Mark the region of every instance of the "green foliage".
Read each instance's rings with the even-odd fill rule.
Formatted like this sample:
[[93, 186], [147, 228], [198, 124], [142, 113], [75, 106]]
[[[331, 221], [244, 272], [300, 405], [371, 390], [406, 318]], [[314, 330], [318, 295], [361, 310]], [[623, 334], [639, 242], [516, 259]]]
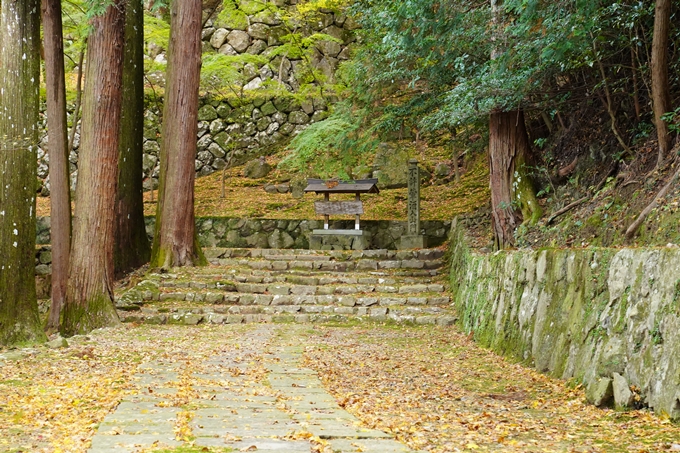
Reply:
[[94, 17], [103, 15], [106, 11], [109, 6], [113, 5], [113, 0], [85, 0], [84, 3], [88, 20]]
[[365, 166], [368, 157], [377, 144], [377, 140], [363, 126], [369, 111], [353, 109], [348, 102], [336, 105], [336, 109], [328, 119], [313, 124], [296, 136], [290, 144], [290, 153], [278, 164], [281, 169], [308, 175], [317, 175], [323, 178], [338, 177], [342, 179], [354, 179], [353, 169], [359, 166]]
[[62, 3], [62, 23], [64, 39], [65, 67], [66, 71], [71, 71], [76, 66], [79, 59], [79, 54], [84, 48], [89, 29], [85, 6], [83, 0], [75, 0]]
[[316, 12], [321, 9], [327, 10], [338, 11], [343, 11], [349, 4], [349, 0], [309, 0], [309, 1], [298, 3], [297, 8], [298, 12], [303, 15]]
[[170, 34], [170, 24], [164, 20], [157, 17], [145, 11], [144, 18], [144, 29], [145, 41], [148, 43], [152, 43], [164, 49], [168, 49]]
[[215, 53], [204, 55], [201, 71], [201, 80], [202, 88], [209, 91], [225, 94], [225, 92], [233, 94], [239, 94], [243, 85], [247, 82], [244, 72], [245, 65], [251, 65], [257, 67], [268, 63], [268, 58], [260, 55], [243, 54], [234, 56]]
[[[388, 102], [390, 114], [381, 117], [389, 123], [397, 117], [412, 120], [420, 130], [438, 130], [466, 124], [495, 111], [527, 106], [549, 106], [551, 110], [569, 99], [569, 93], [562, 93], [558, 96], [544, 96], [545, 87], [564, 74], [585, 67], [591, 67], [596, 61], [618, 50], [632, 27], [636, 26], [648, 15], [648, 7], [624, 2], [578, 0], [574, 1], [504, 0], [497, 11], [492, 11], [491, 2], [450, 2], [369, 0], [355, 4], [352, 9], [363, 26], [363, 48], [360, 53], [358, 76], [352, 86], [356, 87], [358, 98], [364, 102], [383, 100], [390, 89], [404, 93], [411, 90], [406, 102]], [[594, 42], [599, 42], [600, 55], [594, 53]]]
[[245, 30], [249, 24], [247, 14], [239, 8], [237, 2], [234, 0], [224, 0], [222, 8], [215, 21], [215, 25], [218, 27], [223, 27], [242, 30]]
[[670, 132], [680, 133], [680, 106], [673, 111], [667, 113], [662, 116], [663, 121], [667, 122]]

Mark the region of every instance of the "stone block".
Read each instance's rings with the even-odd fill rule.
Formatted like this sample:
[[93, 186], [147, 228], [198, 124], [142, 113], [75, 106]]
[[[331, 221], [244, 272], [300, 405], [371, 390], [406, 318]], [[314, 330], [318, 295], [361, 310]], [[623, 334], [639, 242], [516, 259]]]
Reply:
[[300, 295], [315, 295], [317, 292], [317, 287], [315, 286], [307, 286], [297, 285], [290, 288], [290, 290], [291, 294]]
[[598, 407], [609, 406], [613, 403], [613, 380], [610, 378], [602, 378], [590, 384], [586, 391], [586, 397], [588, 401]]
[[267, 306], [271, 304], [273, 299], [273, 296], [269, 295], [262, 295], [260, 294], [255, 296], [255, 298], [254, 302], [256, 305]]
[[225, 324], [240, 324], [244, 322], [244, 316], [242, 315], [228, 315], [225, 320]]
[[381, 269], [395, 269], [400, 267], [400, 263], [399, 261], [391, 260], [388, 260], [384, 261], [379, 261], [378, 264], [378, 268]]
[[427, 240], [426, 236], [422, 235], [404, 235], [400, 237], [398, 249], [421, 249], [427, 247]]
[[634, 395], [631, 391], [627, 379], [618, 373], [613, 373], [613, 382], [612, 382], [614, 402], [617, 409], [626, 409], [632, 407], [634, 400]]
[[250, 36], [247, 32], [239, 30], [233, 30], [228, 34], [227, 39], [228, 43], [238, 52], [241, 53], [245, 51], [250, 46], [251, 40]]
[[410, 305], [427, 305], [428, 299], [423, 297], [408, 297], [406, 302]]
[[208, 323], [213, 324], [223, 324], [225, 319], [225, 316], [219, 314], [211, 313], [206, 318]]
[[414, 285], [408, 285], [402, 286], [400, 287], [398, 292], [401, 294], [407, 294], [420, 293], [427, 292], [428, 290], [428, 286], [423, 284], [418, 284]]
[[386, 306], [403, 305], [405, 300], [405, 299], [400, 298], [386, 297], [380, 297], [380, 305], [382, 306]]
[[341, 305], [349, 307], [354, 307], [356, 304], [356, 298], [351, 296], [342, 296], [338, 298], [338, 303]]
[[427, 305], [435, 306], [448, 305], [451, 301], [449, 296], [445, 296], [441, 297], [433, 297], [427, 298]]
[[360, 297], [362, 298], [357, 298], [356, 301], [357, 305], [363, 306], [366, 307], [370, 306], [377, 305], [379, 301], [379, 297]]
[[290, 288], [289, 286], [277, 285], [270, 285], [267, 289], [267, 290], [269, 294], [278, 295], [286, 295], [290, 294]]
[[452, 326], [456, 323], [457, 319], [455, 316], [439, 316], [441, 317], [437, 317], [436, 324], [440, 326]]
[[420, 316], [415, 318], [415, 323], [419, 325], [423, 325], [436, 324], [437, 318], [438, 317], [432, 316]]

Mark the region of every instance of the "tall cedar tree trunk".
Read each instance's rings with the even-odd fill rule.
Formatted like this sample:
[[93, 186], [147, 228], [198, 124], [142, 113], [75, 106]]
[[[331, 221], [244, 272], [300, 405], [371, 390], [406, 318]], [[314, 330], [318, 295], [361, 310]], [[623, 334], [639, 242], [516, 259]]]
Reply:
[[101, 15], [92, 19], [83, 98], [82, 134], [74, 218], [74, 225], [67, 295], [60, 326], [61, 333], [68, 336], [88, 332], [94, 329], [118, 324], [119, 320], [113, 303], [114, 253], [114, 221], [116, 198], [118, 149], [120, 129], [120, 116], [122, 97], [122, 68], [125, 0], [117, 0]]
[[200, 0], [173, 0], [171, 4], [171, 27], [166, 80], [166, 98], [164, 104], [163, 116], [158, 207], [151, 264], [153, 268], [205, 264], [195, 231], [194, 200], [195, 158], [197, 150], [197, 130], [198, 98], [201, 58], [201, 14], [202, 4]]
[[143, 79], [144, 75], [143, 48], [143, 9], [141, 0], [128, 0], [126, 12], [125, 37], [125, 47], [123, 59], [123, 94], [118, 166], [118, 192], [116, 206], [115, 271], [118, 274], [137, 268], [150, 260], [151, 251], [146, 232], [144, 220], [143, 191], [143, 171], [142, 167], [143, 151], [144, 97]]
[[671, 0], [656, 0], [651, 62], [652, 94], [654, 115], [658, 141], [658, 157], [657, 166], [661, 165], [666, 158], [671, 147], [671, 137], [667, 123], [661, 118], [664, 114], [672, 110], [670, 92], [668, 70], [669, 35], [670, 27]]
[[[530, 150], [523, 110], [506, 112], [494, 112], [489, 115], [489, 144], [490, 186], [492, 202], [492, 219], [494, 231], [494, 242], [497, 250], [515, 246], [514, 230], [523, 222], [536, 223], [542, 215], [542, 210], [536, 199], [533, 183], [529, 177], [526, 166]], [[491, 6], [494, 29], [490, 38], [494, 44], [491, 59], [496, 59], [501, 51], [499, 43], [503, 42], [502, 19], [503, 9], [501, 0], [491, 0]]]
[[66, 294], [71, 235], [71, 209], [69, 176], [65, 84], [61, 5], [60, 0], [42, 0], [42, 14], [44, 34], [44, 47], [47, 93], [47, 114], [48, 126], [50, 183], [52, 272], [51, 277], [51, 304], [46, 327], [49, 332], [58, 329], [60, 313]]
[[0, 99], [0, 345], [7, 345], [40, 341], [45, 339], [38, 312], [35, 283], [35, 190], [38, 134], [40, 57], [39, 0], [3, 0], [0, 12]]
[[492, 210], [495, 244], [499, 250], [515, 245], [514, 230], [524, 221], [535, 224], [540, 218], [542, 211], [536, 199], [533, 185], [526, 171], [527, 158], [530, 150], [527, 131], [525, 127], [524, 114], [521, 110], [513, 112], [496, 112], [491, 114], [489, 124], [490, 132], [489, 151], [490, 173], [490, 184], [492, 203]]

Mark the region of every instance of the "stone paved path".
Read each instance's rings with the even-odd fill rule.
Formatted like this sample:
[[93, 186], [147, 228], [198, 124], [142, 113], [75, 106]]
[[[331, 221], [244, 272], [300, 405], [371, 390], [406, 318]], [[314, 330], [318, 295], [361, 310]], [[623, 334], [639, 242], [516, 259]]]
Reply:
[[237, 451], [275, 451], [291, 453], [311, 452], [310, 434], [325, 439], [334, 451], [390, 453], [413, 452], [384, 432], [362, 428], [356, 418], [341, 408], [322, 386], [315, 372], [300, 365], [303, 347], [286, 345], [274, 340], [274, 325], [261, 325], [247, 333], [239, 349], [229, 349], [221, 355], [201, 364], [201, 369], [190, 369], [173, 360], [161, 360], [141, 365], [138, 375], [141, 393], [126, 398], [113, 413], [105, 418], [93, 440], [89, 453], [120, 452], [136, 452], [155, 445], [180, 446], [183, 442], [176, 440], [176, 434], [190, 433], [195, 437], [194, 444], [198, 446], [229, 447]]

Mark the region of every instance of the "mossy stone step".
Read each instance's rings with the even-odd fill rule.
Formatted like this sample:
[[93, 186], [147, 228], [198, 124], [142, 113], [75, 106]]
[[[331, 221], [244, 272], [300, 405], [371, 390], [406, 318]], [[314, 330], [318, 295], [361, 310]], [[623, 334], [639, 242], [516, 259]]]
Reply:
[[262, 306], [301, 305], [318, 305], [331, 304], [347, 306], [370, 306], [377, 305], [386, 306], [403, 305], [426, 306], [445, 306], [450, 304], [450, 297], [441, 293], [435, 294], [387, 295], [378, 293], [374, 294], [367, 293], [342, 295], [338, 294], [319, 295], [315, 294], [271, 294], [203, 292], [195, 293], [173, 292], [156, 294], [152, 299], [133, 300], [121, 298], [118, 302], [118, 308], [129, 311], [133, 311], [135, 306], [148, 305], [158, 302], [191, 302], [213, 304], [254, 305]]
[[297, 249], [251, 249], [207, 248], [202, 251], [208, 260], [213, 261], [222, 258], [266, 258], [276, 260], [319, 260], [332, 259], [339, 261], [355, 260], [367, 258], [381, 260], [393, 259], [402, 260], [416, 259], [421, 260], [430, 260], [441, 259], [444, 255], [444, 251], [439, 249], [397, 250], [386, 250], [340, 251], [332, 251]]
[[165, 292], [185, 292], [192, 290], [214, 289], [225, 292], [252, 293], [256, 294], [303, 295], [315, 295], [373, 293], [418, 294], [423, 293], [441, 293], [445, 291], [445, 285], [437, 283], [420, 283], [399, 285], [393, 284], [384, 284], [349, 282], [342, 284], [338, 284], [331, 281], [325, 281], [309, 282], [309, 284], [290, 284], [286, 282], [263, 282], [252, 281], [243, 283], [219, 282], [211, 285], [201, 282], [195, 282], [175, 284], [171, 282], [160, 282], [159, 289], [161, 296]]
[[122, 313], [120, 318], [125, 322], [133, 322], [151, 324], [170, 324], [195, 325], [203, 323], [218, 324], [234, 324], [260, 322], [319, 322], [340, 321], [344, 322], [354, 319], [361, 321], [392, 321], [401, 323], [451, 325], [455, 323], [456, 317], [442, 309], [416, 310], [409, 308], [395, 307], [391, 308], [379, 307], [335, 307], [331, 306], [308, 308], [292, 306], [288, 307], [262, 307], [258, 310], [240, 307], [231, 307], [226, 310], [219, 310], [207, 311], [200, 309], [187, 309], [170, 313], [156, 312]]
[[394, 269], [411, 270], [435, 270], [440, 268], [445, 264], [441, 259], [432, 260], [419, 260], [415, 259], [405, 260], [384, 260], [362, 259], [354, 261], [336, 261], [332, 260], [316, 261], [302, 261], [298, 260], [284, 261], [280, 261], [265, 259], [252, 260], [225, 258], [211, 262], [220, 266], [235, 267], [240, 266], [255, 269], [272, 270], [277, 271], [296, 270], [316, 270], [328, 272], [344, 272]]
[[265, 269], [254, 269], [232, 266], [222, 266], [218, 267], [198, 268], [183, 269], [176, 272], [159, 274], [153, 272], [146, 275], [148, 280], [168, 282], [172, 281], [185, 282], [202, 280], [221, 281], [238, 281], [243, 282], [261, 279], [269, 279], [270, 283], [274, 281], [290, 281], [308, 279], [330, 279], [345, 283], [358, 283], [359, 279], [385, 280], [390, 279], [395, 281], [414, 282], [424, 278], [438, 278], [444, 281], [444, 276], [439, 274], [438, 270], [404, 271], [399, 270], [391, 272], [375, 271], [349, 271], [341, 273], [335, 272], [308, 271], [297, 269], [292, 269], [284, 271], [276, 271]]
[[206, 267], [172, 269], [168, 272], [151, 272], [137, 285], [120, 293], [117, 299], [120, 316], [124, 321], [157, 324], [178, 324], [264, 322], [314, 322], [364, 320], [450, 325], [456, 320], [449, 310], [451, 302], [443, 276], [443, 251], [436, 250], [389, 251], [385, 250], [347, 251], [271, 250], [265, 249], [207, 249], [206, 254], [214, 264]]

